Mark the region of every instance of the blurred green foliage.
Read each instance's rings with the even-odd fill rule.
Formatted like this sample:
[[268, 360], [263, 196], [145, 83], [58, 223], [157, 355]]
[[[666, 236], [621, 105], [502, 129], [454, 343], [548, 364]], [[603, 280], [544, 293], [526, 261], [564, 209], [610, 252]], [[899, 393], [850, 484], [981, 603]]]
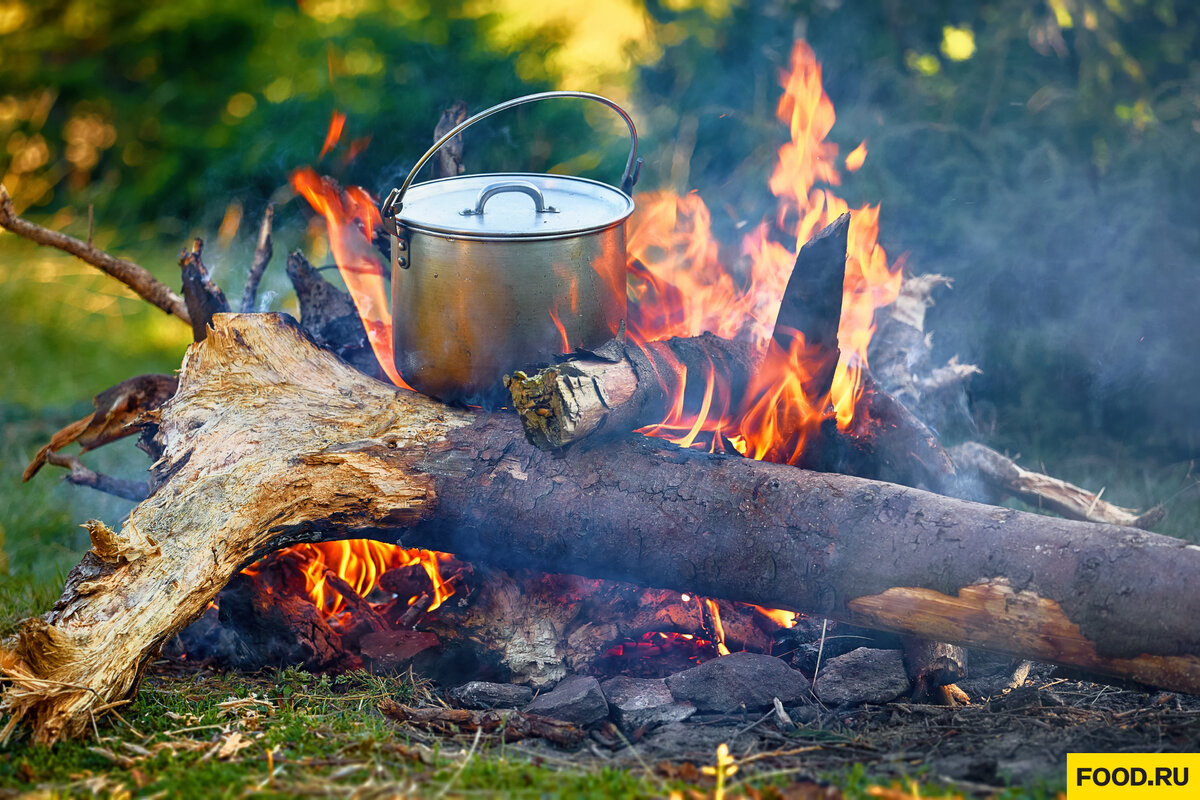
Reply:
[[[281, 199], [291, 169], [316, 162], [333, 110], [349, 117], [341, 143], [321, 164], [324, 173], [384, 193], [426, 147], [442, 110], [460, 96], [474, 108], [548, 86], [552, 75], [536, 69], [557, 47], [547, 31], [534, 29], [520, 39], [508, 33], [505, 47], [492, 46], [489, 35], [499, 18], [477, 12], [467, 0], [318, 0], [248, 3], [235, 0], [45, 0], [7, 0], [0, 8], [0, 141], [7, 141], [7, 154], [0, 154], [0, 172], [21, 207], [82, 209], [94, 202], [99, 220], [115, 229], [156, 220], [160, 231], [174, 236], [216, 225], [231, 202], [245, 205], [254, 215], [269, 198]], [[544, 169], [555, 163], [564, 131], [582, 131], [583, 111], [570, 107], [521, 111], [472, 133], [479, 162], [501, 169]], [[525, 56], [519, 78], [515, 66], [519, 53]], [[366, 146], [370, 157], [351, 157]]]

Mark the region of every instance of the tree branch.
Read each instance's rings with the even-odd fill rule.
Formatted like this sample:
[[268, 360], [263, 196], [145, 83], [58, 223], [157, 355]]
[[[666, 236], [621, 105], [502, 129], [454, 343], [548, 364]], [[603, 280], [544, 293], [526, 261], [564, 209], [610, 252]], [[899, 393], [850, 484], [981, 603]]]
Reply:
[[53, 231], [19, 217], [16, 213], [7, 189], [0, 183], [0, 226], [22, 237], [40, 244], [57, 248], [77, 257], [120, 281], [141, 297], [165, 312], [176, 316], [190, 326], [191, 320], [183, 298], [151, 275], [146, 269], [130, 261], [116, 257], [83, 241], [57, 231]]

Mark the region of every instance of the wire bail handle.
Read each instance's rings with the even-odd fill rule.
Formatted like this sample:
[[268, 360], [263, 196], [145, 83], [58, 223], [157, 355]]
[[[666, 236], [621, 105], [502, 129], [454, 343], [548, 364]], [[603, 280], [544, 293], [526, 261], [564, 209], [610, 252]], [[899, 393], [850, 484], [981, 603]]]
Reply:
[[381, 207], [381, 214], [384, 220], [395, 218], [403, 207], [403, 198], [418, 172], [433, 156], [438, 150], [469, 126], [483, 119], [516, 106], [551, 98], [577, 98], [593, 100], [609, 107], [618, 113], [628, 126], [631, 140], [631, 146], [620, 185], [620, 190], [629, 196], [639, 177], [642, 159], [637, 158], [637, 132], [632, 118], [615, 102], [597, 94], [571, 91], [550, 91], [518, 97], [484, 110], [464, 121], [440, 138], [416, 163], [401, 185], [391, 191]]

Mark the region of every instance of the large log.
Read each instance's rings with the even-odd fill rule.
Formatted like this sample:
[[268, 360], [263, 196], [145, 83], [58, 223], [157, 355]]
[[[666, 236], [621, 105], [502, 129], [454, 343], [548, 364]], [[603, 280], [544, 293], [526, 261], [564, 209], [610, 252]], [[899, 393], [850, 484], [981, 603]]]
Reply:
[[152, 468], [153, 494], [133, 510], [119, 533], [97, 523], [89, 527], [94, 547], [71, 573], [61, 599], [44, 617], [26, 621], [0, 654], [8, 732], [24, 718], [42, 743], [85, 732], [93, 715], [130, 694], [162, 643], [194, 618], [241, 567], [267, 552], [301, 541], [369, 537], [450, 552], [470, 560], [613, 579], [819, 614], [848, 622], [1080, 667], [1181, 691], [1200, 692], [1199, 546], [1134, 529], [1069, 521], [959, 501], [895, 485], [680, 449], [645, 438], [555, 456], [528, 445], [515, 416], [459, 411], [368, 378], [311, 342], [287, 316], [217, 315], [207, 338], [188, 349], [175, 396], [155, 412], [160, 458]]

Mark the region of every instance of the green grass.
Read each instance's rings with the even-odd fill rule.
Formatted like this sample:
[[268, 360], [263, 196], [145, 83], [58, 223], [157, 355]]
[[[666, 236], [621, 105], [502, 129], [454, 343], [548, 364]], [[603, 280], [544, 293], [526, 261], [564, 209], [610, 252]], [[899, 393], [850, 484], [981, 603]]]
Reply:
[[374, 708], [384, 697], [407, 703], [428, 696], [426, 686], [409, 676], [381, 677], [359, 672], [332, 678], [290, 669], [262, 676], [215, 675], [198, 682], [192, 677], [150, 677], [133, 703], [97, 723], [94, 741], [63, 743], [51, 749], [18, 742], [0, 762], [0, 790], [36, 788], [60, 796], [136, 794], [140, 796], [237, 797], [251, 791], [271, 798], [304, 795], [355, 796], [433, 795], [451, 788], [455, 795], [500, 793], [514, 797], [629, 797], [664, 795], [665, 784], [628, 771], [612, 768], [593, 770], [538, 763], [496, 742], [474, 744], [470, 735], [427, 745], [380, 715]]
[[[334, 677], [287, 669], [258, 675], [166, 672], [150, 676], [133, 702], [96, 722], [94, 739], [61, 743], [50, 749], [19, 740], [9, 745], [0, 761], [0, 797], [7, 792], [35, 790], [45, 797], [239, 797], [243, 796], [420, 797], [605, 798], [668, 797], [674, 790], [689, 798], [712, 797], [712, 780], [694, 769], [686, 780], [678, 767], [665, 773], [646, 763], [626, 768], [605, 764], [586, 749], [572, 755], [541, 748], [534, 751], [467, 733], [435, 737], [385, 719], [375, 708], [384, 697], [407, 704], [431, 700], [428, 684], [410, 675], [388, 677], [356, 672]], [[914, 767], [898, 778], [856, 764], [818, 777], [840, 788], [850, 800], [868, 799], [872, 786], [891, 786], [932, 799], [958, 796]], [[754, 765], [741, 768], [728, 785], [729, 797], [787, 797], [810, 778], [802, 760], [795, 768], [771, 771]], [[1052, 798], [1061, 786], [1005, 789], [998, 798]]]

